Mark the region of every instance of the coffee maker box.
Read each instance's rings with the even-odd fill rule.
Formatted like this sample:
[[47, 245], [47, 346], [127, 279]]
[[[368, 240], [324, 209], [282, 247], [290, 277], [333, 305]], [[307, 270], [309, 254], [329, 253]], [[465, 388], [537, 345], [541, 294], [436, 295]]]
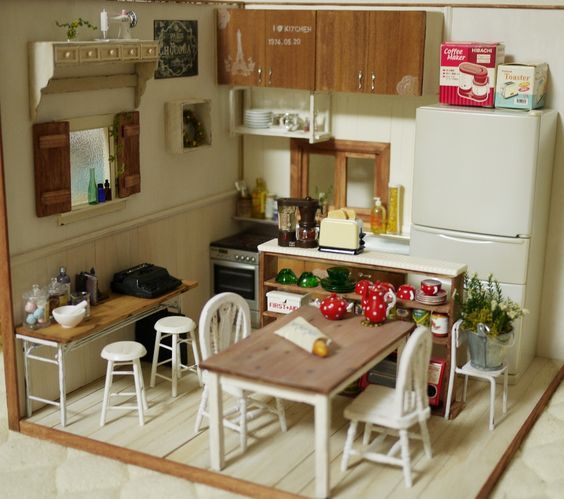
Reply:
[[495, 100], [495, 107], [530, 110], [544, 107], [545, 94], [548, 77], [548, 64], [544, 63], [533, 63], [529, 64], [512, 63], [498, 65]]
[[445, 42], [441, 44], [440, 65], [440, 87], [439, 92], [440, 102], [445, 104], [487, 107], [493, 107], [495, 98], [495, 81], [497, 65], [504, 62], [505, 54], [505, 46], [500, 43], [466, 42]]

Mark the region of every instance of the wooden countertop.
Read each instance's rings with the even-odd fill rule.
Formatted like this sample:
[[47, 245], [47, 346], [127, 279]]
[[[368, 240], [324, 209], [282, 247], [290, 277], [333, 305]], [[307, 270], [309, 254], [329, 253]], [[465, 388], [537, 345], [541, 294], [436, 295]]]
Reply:
[[177, 288], [156, 298], [141, 298], [127, 295], [113, 294], [106, 300], [98, 305], [91, 307], [91, 316], [83, 321], [77, 326], [73, 328], [64, 328], [54, 321], [51, 325], [33, 330], [29, 330], [20, 325], [16, 328], [16, 333], [24, 336], [62, 343], [70, 343], [96, 333], [106, 328], [156, 307], [160, 304], [197, 286], [199, 282], [191, 280], [183, 280], [181, 285]]
[[381, 252], [367, 249], [359, 255], [351, 255], [325, 252], [321, 252], [316, 248], [310, 249], [294, 247], [283, 247], [278, 245], [277, 239], [273, 239], [258, 246], [259, 252], [267, 252], [281, 255], [296, 256], [303, 258], [334, 261], [341, 263], [361, 264], [374, 266], [385, 267], [391, 270], [395, 269], [417, 273], [433, 274], [448, 277], [455, 277], [467, 271], [467, 266], [461, 263], [415, 257], [408, 255]]
[[[390, 348], [415, 328], [414, 322], [392, 321], [378, 327], [364, 326], [360, 324], [363, 317], [350, 315], [340, 321], [331, 321], [324, 318], [318, 309], [312, 306], [304, 306], [255, 332], [245, 339], [201, 363], [202, 368], [215, 372], [279, 386], [325, 394], [331, 393], [342, 381]], [[328, 356], [323, 358], [314, 355], [273, 333], [299, 315], [332, 339]]]

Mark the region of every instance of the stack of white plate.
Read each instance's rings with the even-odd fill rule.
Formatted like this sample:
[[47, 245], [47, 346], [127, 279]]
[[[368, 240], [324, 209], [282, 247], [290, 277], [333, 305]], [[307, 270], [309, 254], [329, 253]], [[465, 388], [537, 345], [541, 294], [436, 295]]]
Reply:
[[244, 114], [244, 126], [251, 128], [270, 128], [272, 121], [272, 111], [261, 109], [247, 109]]
[[447, 300], [447, 292], [443, 289], [440, 290], [437, 295], [427, 295], [420, 289], [416, 291], [416, 301], [424, 304], [433, 305], [437, 305], [445, 303]]

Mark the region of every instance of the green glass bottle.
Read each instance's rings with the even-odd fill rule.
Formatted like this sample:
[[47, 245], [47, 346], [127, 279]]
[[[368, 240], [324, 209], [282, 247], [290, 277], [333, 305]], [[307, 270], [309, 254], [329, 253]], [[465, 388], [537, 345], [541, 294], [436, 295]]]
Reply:
[[98, 190], [95, 175], [95, 169], [90, 167], [89, 172], [88, 197], [88, 204], [98, 204]]

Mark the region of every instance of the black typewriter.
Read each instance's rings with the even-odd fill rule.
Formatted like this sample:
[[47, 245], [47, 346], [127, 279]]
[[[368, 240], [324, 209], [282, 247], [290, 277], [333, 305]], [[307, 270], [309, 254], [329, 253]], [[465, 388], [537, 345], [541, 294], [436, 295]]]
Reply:
[[149, 263], [144, 263], [120, 272], [114, 274], [111, 284], [111, 288], [113, 292], [145, 298], [152, 298], [160, 296], [180, 286], [181, 282], [180, 280], [170, 275], [166, 269]]

